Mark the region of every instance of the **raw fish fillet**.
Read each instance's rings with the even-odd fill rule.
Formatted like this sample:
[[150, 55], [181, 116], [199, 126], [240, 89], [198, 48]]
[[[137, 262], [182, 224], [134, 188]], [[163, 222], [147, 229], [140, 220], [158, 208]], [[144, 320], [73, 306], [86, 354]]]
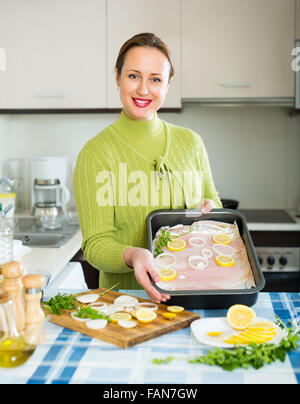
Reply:
[[[235, 289], [248, 289], [255, 286], [255, 283], [245, 247], [236, 223], [232, 224], [216, 221], [209, 220], [205, 221], [194, 222], [191, 226], [179, 225], [172, 227], [163, 227], [157, 232], [156, 237], [153, 241], [153, 252], [162, 229], [166, 229], [170, 234], [171, 237], [180, 238], [186, 241], [186, 247], [180, 251], [172, 251], [166, 246], [162, 247], [163, 252], [168, 254], [158, 255], [154, 260], [154, 264], [157, 271], [164, 268], [172, 268], [177, 272], [177, 276], [173, 280], [167, 281], [161, 281], [156, 284], [159, 288], [170, 291], [177, 291]], [[231, 255], [234, 259], [236, 263], [232, 266], [221, 266], [215, 262], [216, 255]], [[213, 236], [218, 233], [224, 233], [231, 236], [231, 242], [227, 245], [218, 244], [213, 241]], [[208, 262], [207, 267], [195, 269], [201, 258], [196, 258], [205, 255]], [[188, 261], [191, 256], [197, 257], [191, 261], [192, 267]], [[190, 243], [194, 244], [199, 243], [195, 247]], [[174, 264], [174, 257], [176, 257], [176, 261]], [[192, 237], [195, 240], [189, 241]], [[197, 239], [199, 237], [203, 240]]]

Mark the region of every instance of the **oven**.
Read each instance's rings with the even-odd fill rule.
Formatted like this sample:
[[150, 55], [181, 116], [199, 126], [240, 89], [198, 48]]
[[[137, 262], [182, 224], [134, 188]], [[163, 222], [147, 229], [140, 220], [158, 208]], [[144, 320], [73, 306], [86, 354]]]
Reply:
[[300, 217], [298, 218], [296, 213], [291, 213], [284, 210], [241, 210], [239, 211], [244, 214], [257, 254], [266, 282], [265, 288], [262, 290], [269, 292], [300, 292]]

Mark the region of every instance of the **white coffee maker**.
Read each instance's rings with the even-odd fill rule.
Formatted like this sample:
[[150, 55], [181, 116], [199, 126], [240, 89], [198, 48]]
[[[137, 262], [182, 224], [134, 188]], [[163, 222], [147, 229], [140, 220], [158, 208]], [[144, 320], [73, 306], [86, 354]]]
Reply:
[[65, 208], [70, 198], [70, 193], [66, 185], [67, 183], [68, 161], [67, 157], [36, 157], [31, 159], [31, 199], [32, 215], [35, 216], [52, 215], [50, 216], [63, 215], [65, 212]]

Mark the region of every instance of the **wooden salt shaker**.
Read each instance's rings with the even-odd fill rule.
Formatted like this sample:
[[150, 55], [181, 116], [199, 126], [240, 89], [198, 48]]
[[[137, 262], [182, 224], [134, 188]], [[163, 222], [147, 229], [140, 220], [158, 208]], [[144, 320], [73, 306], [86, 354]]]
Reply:
[[[33, 334], [42, 330], [43, 325], [45, 321], [45, 316], [40, 304], [42, 296], [41, 289], [44, 283], [44, 279], [42, 275], [36, 274], [29, 274], [24, 276], [22, 280], [25, 290], [25, 333], [29, 339], [34, 339], [36, 335]], [[39, 343], [43, 343], [45, 336], [45, 332], [43, 331], [40, 338]]]
[[4, 278], [3, 285], [3, 292], [7, 292], [11, 298], [13, 302], [15, 313], [15, 320], [17, 329], [20, 334], [24, 331], [25, 323], [25, 317], [24, 302], [23, 289], [22, 276], [24, 271], [21, 263], [16, 261], [12, 261], [14, 262], [7, 263], [2, 266], [1, 272]]

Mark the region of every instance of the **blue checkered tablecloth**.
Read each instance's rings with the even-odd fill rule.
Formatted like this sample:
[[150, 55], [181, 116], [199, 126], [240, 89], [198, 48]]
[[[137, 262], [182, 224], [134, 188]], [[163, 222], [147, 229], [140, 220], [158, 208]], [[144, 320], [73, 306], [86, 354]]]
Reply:
[[[39, 346], [26, 364], [14, 369], [0, 369], [0, 383], [5, 384], [123, 384], [211, 384], [215, 383], [248, 384], [268, 383], [281, 384], [295, 384], [300, 383], [300, 346], [288, 355], [284, 363], [277, 361], [258, 370], [250, 369], [237, 369], [232, 372], [224, 371], [220, 367], [206, 365], [190, 364], [186, 359], [206, 353], [209, 348], [202, 345], [192, 335], [190, 327], [156, 338], [127, 349], [123, 349], [68, 329], [53, 324], [49, 322], [46, 326], [46, 342]], [[254, 306], [257, 316], [274, 320], [274, 312], [285, 322], [292, 320], [300, 321], [300, 293], [259, 293], [257, 302]], [[221, 317], [226, 315], [226, 310], [194, 310], [204, 317]], [[167, 365], [156, 365], [151, 362], [155, 358], [165, 358], [172, 355], [176, 356], [176, 360]], [[123, 292], [145, 298], [145, 291], [122, 291]], [[46, 298], [54, 295], [58, 292], [53, 290]], [[72, 291], [68, 290], [67, 293], [75, 293], [80, 291]]]

